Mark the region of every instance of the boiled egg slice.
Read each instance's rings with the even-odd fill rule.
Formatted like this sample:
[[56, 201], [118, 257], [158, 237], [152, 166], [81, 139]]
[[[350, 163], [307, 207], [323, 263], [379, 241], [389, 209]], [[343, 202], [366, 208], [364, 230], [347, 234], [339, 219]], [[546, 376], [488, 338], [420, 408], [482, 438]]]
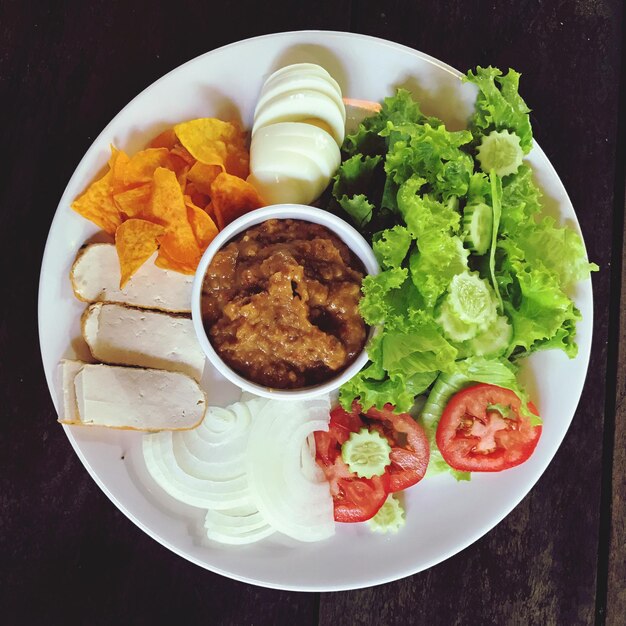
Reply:
[[319, 91], [308, 89], [303, 89], [281, 93], [267, 100], [256, 109], [252, 133], [253, 137], [260, 128], [283, 122], [301, 122], [308, 119], [319, 120], [330, 128], [331, 134], [338, 146], [342, 144], [345, 133], [345, 108], [340, 108], [335, 99]]
[[267, 204], [288, 203], [308, 204], [316, 199], [326, 187], [331, 177], [339, 166], [341, 158], [339, 147], [328, 132], [314, 125], [297, 122], [281, 122], [259, 129], [252, 137], [249, 182], [256, 187]]

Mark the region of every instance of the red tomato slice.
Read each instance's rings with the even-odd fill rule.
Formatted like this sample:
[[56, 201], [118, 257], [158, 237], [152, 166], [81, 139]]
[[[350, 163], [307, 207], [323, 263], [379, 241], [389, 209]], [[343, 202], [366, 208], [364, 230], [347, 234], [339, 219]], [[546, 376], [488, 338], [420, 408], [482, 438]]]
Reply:
[[329, 482], [334, 505], [334, 519], [339, 522], [359, 522], [368, 520], [375, 515], [385, 502], [387, 494], [382, 478], [375, 476], [370, 479], [360, 478], [351, 472], [340, 456], [341, 452], [341, 445], [337, 437], [348, 439], [349, 433], [344, 437], [343, 428], [333, 424], [331, 419], [331, 426], [329, 432], [321, 431], [315, 432], [316, 452], [317, 460]]
[[[318, 430], [315, 434], [317, 460], [329, 481], [334, 503], [335, 520], [341, 522], [358, 522], [367, 520], [374, 516], [384, 503], [388, 494], [408, 487], [418, 482], [425, 474], [429, 458], [429, 448], [427, 439], [422, 429], [409, 414], [394, 414], [392, 405], [387, 405], [383, 411], [373, 409], [362, 415], [360, 406], [355, 403], [350, 412], [338, 407], [332, 410], [328, 432]], [[360, 478], [351, 472], [341, 457], [341, 447], [353, 432], [357, 432], [364, 427], [375, 430], [387, 439], [392, 449], [390, 455], [391, 463], [382, 476], [375, 476], [369, 479]]]
[[[437, 444], [445, 461], [456, 470], [491, 472], [501, 471], [518, 465], [527, 460], [535, 449], [542, 431], [542, 426], [533, 426], [528, 418], [520, 413], [521, 400], [510, 390], [487, 384], [480, 384], [465, 389], [454, 395], [447, 404], [439, 423], [436, 435]], [[504, 417], [499, 410], [490, 410], [489, 405], [499, 405], [510, 408], [509, 417]], [[536, 408], [529, 402], [529, 409], [538, 416]]]
[[386, 437], [392, 449], [390, 456], [391, 464], [386, 470], [383, 476], [388, 492], [393, 493], [407, 488], [419, 482], [425, 475], [429, 463], [430, 452], [428, 440], [422, 427], [407, 413], [398, 414], [393, 412], [393, 405], [387, 404], [382, 411], [372, 407], [364, 414], [367, 418], [378, 420], [381, 424], [374, 423], [371, 427], [377, 430]]

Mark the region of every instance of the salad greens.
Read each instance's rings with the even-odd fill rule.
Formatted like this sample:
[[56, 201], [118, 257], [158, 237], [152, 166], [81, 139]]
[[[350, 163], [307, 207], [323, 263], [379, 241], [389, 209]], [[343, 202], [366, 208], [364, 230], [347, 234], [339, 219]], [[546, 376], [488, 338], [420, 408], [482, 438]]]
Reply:
[[[560, 348], [570, 357], [576, 356], [575, 333], [580, 313], [568, 294], [569, 288], [598, 267], [588, 262], [581, 237], [569, 227], [560, 227], [552, 217], [541, 217], [541, 194], [533, 180], [531, 168], [520, 159], [533, 147], [529, 110], [518, 92], [520, 74], [510, 69], [506, 75], [496, 68], [478, 68], [463, 79], [478, 86], [478, 94], [468, 130], [449, 132], [441, 120], [425, 115], [406, 89], [385, 100], [379, 113], [365, 119], [343, 144], [344, 160], [334, 180], [332, 210], [343, 211], [371, 242], [382, 273], [364, 278], [360, 312], [368, 324], [381, 326], [368, 347], [369, 365], [340, 389], [340, 402], [347, 409], [357, 397], [364, 409], [392, 404], [400, 413], [410, 410], [419, 394], [429, 394], [421, 419], [431, 442], [433, 456], [429, 473], [452, 470], [438, 454], [433, 436], [447, 397], [469, 383], [482, 382], [508, 387], [520, 396], [526, 408], [527, 396], [516, 380], [517, 360], [538, 350]], [[457, 478], [467, 478], [466, 473], [456, 472]]]

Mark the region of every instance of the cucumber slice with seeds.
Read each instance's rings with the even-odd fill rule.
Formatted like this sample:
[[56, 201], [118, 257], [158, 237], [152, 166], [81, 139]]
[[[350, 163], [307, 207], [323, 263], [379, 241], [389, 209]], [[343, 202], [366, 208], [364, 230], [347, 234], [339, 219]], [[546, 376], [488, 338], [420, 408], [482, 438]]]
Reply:
[[479, 332], [479, 327], [475, 324], [468, 324], [460, 320], [457, 314], [452, 310], [448, 299], [446, 298], [443, 303], [440, 313], [436, 320], [442, 327], [447, 338], [454, 342], [462, 342], [473, 339]]
[[376, 431], [370, 431], [366, 428], [362, 428], [359, 432], [352, 433], [347, 441], [342, 446], [342, 458], [351, 471], [355, 473], [358, 477], [367, 478], [384, 474], [386, 466], [391, 463], [390, 456], [391, 448], [387, 440]]
[[371, 530], [378, 533], [397, 533], [399, 529], [405, 525], [405, 512], [397, 497], [393, 494], [389, 494], [386, 501], [373, 518], [367, 521], [367, 523]]
[[497, 131], [493, 130], [489, 135], [483, 137], [481, 143], [477, 149], [477, 159], [483, 172], [488, 173], [493, 171], [500, 177], [516, 173], [522, 163], [524, 154], [520, 144], [520, 138], [515, 133], [511, 133], [507, 130]]
[[485, 329], [497, 319], [497, 305], [487, 282], [474, 273], [465, 272], [455, 275], [451, 281], [447, 298], [449, 302], [451, 312], [454, 312], [460, 321], [469, 324], [477, 325], [481, 329]]
[[498, 316], [495, 322], [485, 331], [472, 338], [468, 343], [472, 353], [477, 356], [494, 356], [504, 354], [509, 346], [513, 336], [513, 327], [505, 316]]

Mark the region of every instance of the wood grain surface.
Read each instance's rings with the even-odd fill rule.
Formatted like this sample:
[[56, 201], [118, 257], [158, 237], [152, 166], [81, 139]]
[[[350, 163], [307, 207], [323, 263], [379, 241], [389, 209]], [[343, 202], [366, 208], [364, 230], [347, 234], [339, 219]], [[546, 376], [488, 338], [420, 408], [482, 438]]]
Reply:
[[[28, 2], [0, 0], [0, 111], [3, 151], [0, 161], [0, 263], [3, 273], [0, 315], [0, 624], [233, 624], [342, 624], [470, 624], [626, 624], [626, 313], [620, 321], [620, 295], [626, 288], [622, 275], [626, 106], [623, 61], [624, 14], [621, 0], [389, 1], [266, 2], [186, 0], [174, 3], [96, 1]], [[426, 52], [462, 70], [482, 63], [522, 71], [522, 94], [531, 105], [535, 135], [567, 188], [585, 235], [590, 258], [602, 267], [593, 278], [595, 306], [594, 339], [590, 369], [579, 408], [561, 448], [536, 487], [501, 524], [465, 551], [426, 572], [387, 585], [351, 592], [312, 594], [272, 591], [232, 581], [187, 563], [146, 536], [109, 502], [85, 471], [58, 424], [43, 375], [37, 338], [37, 285], [44, 244], [58, 200], [81, 157], [102, 128], [137, 93], [165, 73], [192, 57], [233, 41], [265, 33], [312, 28], [354, 31], [387, 38]]]

